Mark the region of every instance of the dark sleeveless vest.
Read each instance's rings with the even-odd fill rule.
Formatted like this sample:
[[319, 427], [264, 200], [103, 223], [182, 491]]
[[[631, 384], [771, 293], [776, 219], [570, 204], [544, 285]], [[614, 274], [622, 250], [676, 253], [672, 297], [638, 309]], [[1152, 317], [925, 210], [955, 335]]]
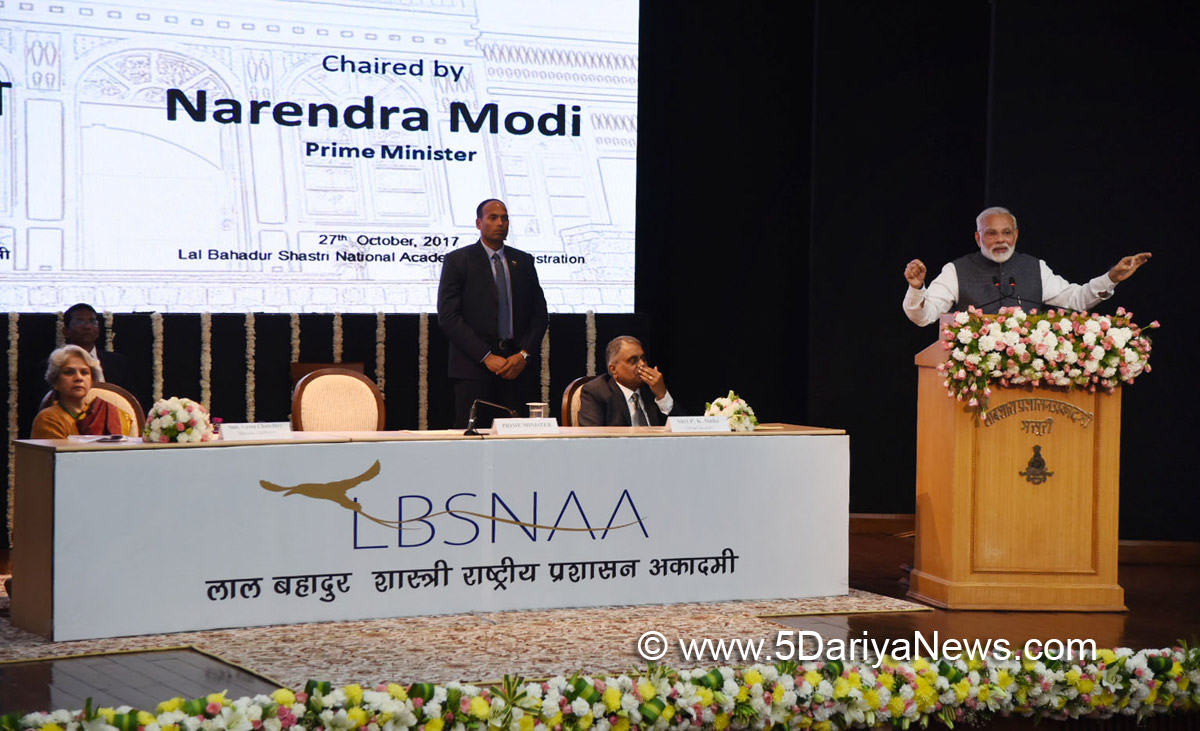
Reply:
[[953, 261], [957, 273], [959, 290], [958, 299], [954, 309], [964, 311], [972, 305], [990, 314], [996, 314], [1001, 307], [1020, 307], [1027, 311], [1034, 308], [1043, 309], [1041, 273], [1039, 259], [1016, 251], [1007, 262], [997, 263], [987, 259], [981, 252], [977, 251]]

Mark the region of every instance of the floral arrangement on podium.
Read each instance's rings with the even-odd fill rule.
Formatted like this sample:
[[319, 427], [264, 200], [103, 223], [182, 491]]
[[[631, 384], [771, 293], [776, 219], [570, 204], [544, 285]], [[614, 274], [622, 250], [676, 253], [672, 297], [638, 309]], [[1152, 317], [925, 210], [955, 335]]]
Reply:
[[718, 398], [705, 406], [705, 416], [723, 416], [728, 418], [732, 431], [753, 431], [758, 424], [758, 420], [752, 408], [731, 389], [727, 396]]
[[210, 441], [215, 438], [215, 432], [206, 409], [201, 404], [186, 398], [173, 397], [157, 401], [147, 414], [147, 419], [143, 434], [144, 441], [159, 443], [184, 443]]
[[309, 681], [303, 692], [282, 688], [269, 695], [228, 699], [223, 691], [191, 700], [179, 697], [160, 703], [153, 713], [124, 706], [53, 712], [1, 715], [0, 728], [6, 731], [317, 731], [639, 731], [752, 729], [833, 731], [848, 728], [925, 728], [933, 719], [948, 727], [1014, 716], [1044, 720], [1137, 718], [1196, 713], [1200, 706], [1200, 649], [1184, 646], [1160, 650], [1100, 649], [1060, 661], [1013, 654], [1002, 660], [997, 654], [899, 660], [886, 656], [878, 663], [834, 660], [698, 668], [679, 671], [653, 663], [639, 674], [594, 677], [577, 674], [533, 683], [506, 674], [501, 684], [486, 686], [427, 683], [331, 686], [328, 682]]
[[1144, 331], [1159, 327], [1157, 320], [1144, 329], [1132, 323], [1132, 314], [1120, 307], [1114, 316], [1054, 310], [1024, 312], [1021, 308], [1002, 308], [997, 315], [987, 315], [971, 306], [966, 312], [958, 312], [941, 333], [948, 360], [938, 366], [949, 395], [978, 409], [981, 417], [986, 417], [987, 402], [993, 386], [1005, 387], [1025, 384], [1112, 391], [1119, 383], [1131, 383], [1140, 375], [1151, 370], [1148, 362], [1152, 343]]

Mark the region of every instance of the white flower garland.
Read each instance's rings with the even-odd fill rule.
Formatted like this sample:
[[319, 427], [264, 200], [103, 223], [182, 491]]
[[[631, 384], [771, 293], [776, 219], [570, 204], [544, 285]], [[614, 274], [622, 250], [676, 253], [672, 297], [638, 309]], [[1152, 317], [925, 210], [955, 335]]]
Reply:
[[376, 317], [376, 361], [375, 365], [376, 381], [377, 386], [381, 392], [381, 396], [385, 397], [385, 353], [386, 331], [386, 318], [384, 312], [377, 312]]
[[333, 360], [334, 363], [341, 363], [343, 355], [343, 325], [341, 313], [335, 313], [333, 320], [333, 334], [332, 338]]
[[11, 311], [8, 315], [8, 435], [7, 453], [8, 459], [7, 502], [7, 524], [6, 529], [9, 545], [12, 546], [12, 536], [15, 477], [15, 448], [14, 441], [18, 435], [18, 350], [19, 332], [18, 328], [19, 314]]
[[201, 342], [200, 365], [200, 379], [201, 403], [206, 410], [211, 410], [211, 388], [212, 348], [211, 314], [206, 312], [201, 314]]
[[103, 314], [105, 326], [106, 340], [105, 349], [111, 352], [115, 350], [115, 334], [113, 329], [114, 315], [111, 311], [106, 310]]
[[[246, 421], [252, 424], [255, 420], [255, 352], [256, 348], [255, 317], [252, 312], [248, 312], [245, 317], [246, 347], [246, 366], [247, 370], [245, 382], [246, 408]], [[293, 319], [294, 327], [293, 334], [298, 333], [298, 326]], [[298, 340], [293, 340], [293, 348], [297, 348]]]
[[299, 362], [300, 356], [300, 340], [301, 336], [300, 325], [300, 318], [298, 313], [291, 313], [290, 317], [291, 337], [291, 362]]
[[543, 337], [541, 348], [541, 372], [540, 376], [541, 390], [540, 400], [546, 403], [550, 403], [550, 331], [548, 326]]
[[428, 358], [429, 336], [429, 319], [427, 313], [421, 313], [419, 317], [419, 349], [418, 372], [418, 430], [428, 430]]
[[981, 726], [994, 719], [1032, 717], [1031, 726], [1040, 720], [1169, 718], [1163, 727], [1194, 727], [1200, 694], [1194, 687], [1200, 668], [1200, 648], [1176, 647], [1162, 650], [1100, 649], [1089, 658], [1045, 662], [1015, 655], [974, 657], [963, 651], [957, 659], [885, 658], [879, 664], [837, 659], [739, 667], [719, 666], [679, 670], [652, 664], [640, 673], [592, 676], [577, 674], [530, 682], [506, 673], [501, 684], [382, 683], [366, 687], [356, 683], [336, 688], [331, 683], [309, 680], [303, 691], [281, 688], [269, 694], [233, 699], [220, 692], [194, 699], [178, 697], [161, 702], [153, 713], [125, 707], [29, 713], [6, 725], [15, 731], [77, 731], [119, 728], [174, 728], [234, 731], [256, 728], [304, 731], [339, 729], [537, 731], [546, 729], [605, 731], [720, 731], [726, 729], [792, 731], [861, 728], [894, 729]]
[[163, 355], [164, 343], [163, 320], [161, 313], [155, 312], [151, 314], [152, 336], [152, 399], [156, 402], [163, 398]]
[[585, 315], [586, 329], [586, 376], [592, 376], [596, 375], [596, 321], [594, 311], [588, 310]]
[[56, 319], [56, 349], [65, 345], [64, 320], [64, 312], [58, 312]]

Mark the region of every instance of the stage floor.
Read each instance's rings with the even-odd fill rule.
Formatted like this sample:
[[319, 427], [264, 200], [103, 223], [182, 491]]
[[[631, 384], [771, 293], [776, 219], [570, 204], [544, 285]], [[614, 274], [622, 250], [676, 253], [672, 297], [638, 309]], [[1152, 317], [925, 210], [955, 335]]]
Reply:
[[[910, 638], [916, 630], [929, 638], [937, 630], [941, 636], [969, 640], [1006, 639], [1014, 649], [1030, 639], [1048, 640], [1093, 639], [1099, 647], [1160, 648], [1174, 646], [1181, 640], [1194, 644], [1200, 635], [1200, 567], [1194, 564], [1121, 563], [1118, 578], [1125, 591], [1125, 601], [1129, 611], [1117, 613], [965, 611], [935, 610], [931, 612], [855, 614], [774, 620], [792, 627], [817, 631], [825, 638], [853, 639], [866, 635], [876, 640]], [[850, 534], [849, 586], [884, 596], [904, 598], [908, 589], [902, 565], [912, 566], [915, 539], [888, 535]]]
[[[968, 641], [1005, 639], [1015, 648], [1029, 639], [1092, 639], [1100, 647], [1157, 648], [1200, 637], [1200, 572], [1195, 565], [1121, 564], [1119, 578], [1126, 591], [1127, 613], [904, 611], [915, 607], [886, 599], [904, 599], [906, 590], [902, 565], [912, 563], [913, 539], [888, 535], [854, 534], [850, 536], [850, 587], [882, 596], [845, 600], [846, 613], [769, 616], [770, 626], [818, 632], [825, 641], [869, 638], [877, 641], [913, 638], [914, 632]], [[31, 662], [0, 665], [0, 712], [15, 710], [8, 705], [18, 699], [23, 711], [52, 707], [51, 699], [66, 693], [141, 705], [145, 688], [171, 687], [171, 695], [196, 696], [233, 687], [244, 674], [251, 684], [264, 682], [214, 658], [155, 656], [139, 653], [124, 661], [140, 664], [126, 683], [107, 674], [88, 674], [86, 663], [112, 663], [114, 657], [55, 660], [60, 669], [52, 672]], [[408, 677], [340, 678], [349, 648], [333, 646], [288, 647], [288, 627], [263, 628], [264, 641], [278, 643], [261, 649], [280, 668], [293, 653], [302, 653], [307, 663], [325, 664], [330, 680], [345, 682], [410, 681], [442, 678]], [[679, 605], [679, 626], [696, 627], [713, 623], [704, 633], [715, 638], [739, 637], [737, 621], [724, 625], [703, 605]], [[625, 657], [630, 648], [605, 647], [603, 641], [590, 643], [590, 661], [598, 669], [607, 664], [605, 654], [621, 658], [619, 671], [632, 665]], [[432, 645], [464, 630], [451, 618], [430, 618], [427, 639]], [[557, 648], [534, 642], [509, 648], [508, 659], [520, 673], [516, 656], [553, 655]], [[524, 613], [465, 615], [501, 634], [506, 624]], [[576, 631], [582, 635], [603, 634], [599, 614], [582, 614]], [[268, 672], [243, 658], [233, 658], [248, 669], [299, 685], [304, 681], [295, 673]], [[176, 670], [180, 662], [212, 666], [190, 674], [154, 669], [166, 657]], [[7, 647], [0, 634], [0, 661], [27, 654], [32, 648]], [[380, 657], [398, 651], [382, 638], [359, 638], [375, 647]], [[629, 626], [650, 622], [642, 607], [627, 609]], [[461, 658], [446, 657], [436, 676], [452, 672]], [[8, 625], [7, 596], [0, 594], [0, 624]], [[7, 573], [7, 557], [0, 551], [0, 571]], [[552, 621], [543, 624], [547, 638], [553, 632]], [[770, 608], [747, 608], [762, 615]], [[467, 628], [467, 633], [481, 633], [479, 628]], [[300, 625], [316, 629], [331, 625]]]

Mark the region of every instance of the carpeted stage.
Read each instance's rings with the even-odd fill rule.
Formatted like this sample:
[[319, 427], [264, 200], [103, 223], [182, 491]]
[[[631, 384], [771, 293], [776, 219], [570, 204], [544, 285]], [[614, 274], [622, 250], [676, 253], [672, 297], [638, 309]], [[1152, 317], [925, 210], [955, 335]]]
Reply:
[[[647, 664], [634, 650], [640, 634], [655, 629], [670, 638], [763, 639], [773, 649], [778, 631], [789, 629], [775, 618], [815, 615], [927, 611], [922, 605], [853, 589], [846, 597], [485, 613], [262, 627], [55, 643], [12, 626], [8, 613], [8, 595], [0, 595], [0, 660], [29, 659], [191, 645], [293, 688], [302, 688], [309, 678], [328, 680], [336, 686], [350, 683], [405, 682], [498, 681], [506, 673], [538, 678], [576, 673], [620, 673]], [[711, 664], [685, 661], [676, 647], [661, 661], [676, 668]]]

